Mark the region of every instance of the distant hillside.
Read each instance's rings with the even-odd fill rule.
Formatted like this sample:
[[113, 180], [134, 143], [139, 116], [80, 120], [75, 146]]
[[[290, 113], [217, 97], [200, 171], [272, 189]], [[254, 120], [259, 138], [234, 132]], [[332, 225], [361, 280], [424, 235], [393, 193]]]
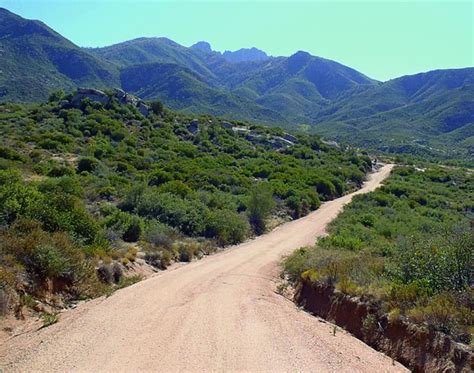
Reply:
[[[92, 49], [90, 53], [122, 66], [121, 83], [124, 89], [145, 98], [159, 98], [175, 109], [229, 116], [245, 119], [250, 119], [269, 124], [287, 125], [292, 122], [315, 120], [319, 111], [329, 104], [329, 100], [346, 91], [360, 85], [371, 85], [377, 83], [356, 71], [333, 61], [312, 56], [305, 52], [299, 52], [289, 58], [279, 57], [258, 58], [254, 61], [229, 62], [228, 59], [235, 59], [229, 53], [223, 55], [213, 51], [209, 43], [199, 42], [188, 49], [166, 38], [140, 38], [108, 47]], [[248, 52], [252, 54], [253, 50], [240, 50], [232, 53], [236, 53], [235, 61], [249, 59]]]
[[146, 99], [158, 98], [175, 109], [191, 113], [206, 113], [223, 117], [243, 120], [253, 118], [261, 122], [286, 123], [286, 119], [277, 111], [273, 111], [245, 97], [233, 93], [220, 87], [208, 85], [202, 77], [189, 69], [173, 63], [162, 63], [158, 62], [127, 67], [121, 70], [121, 82], [124, 89]]
[[378, 82], [355, 70], [342, 64], [300, 51], [288, 57], [272, 57], [255, 48], [222, 53], [214, 51], [208, 42], [201, 41], [188, 48], [166, 38], [140, 38], [101, 48], [80, 48], [38, 21], [26, 20], [3, 9], [0, 13], [0, 53], [4, 58], [0, 59], [0, 101], [43, 101], [51, 91], [62, 89], [69, 91], [79, 86], [96, 87], [120, 87], [145, 99], [159, 99], [173, 109], [200, 114], [210, 114], [308, 131], [351, 144], [391, 152], [473, 159], [474, 147], [474, 72], [473, 68], [441, 70], [397, 78], [387, 82]]
[[[359, 85], [375, 84], [375, 82], [354, 70], [334, 62], [300, 52], [290, 57], [268, 57], [263, 51], [253, 48], [224, 53], [214, 52], [208, 43], [200, 42], [189, 48], [180, 45], [166, 38], [139, 38], [103, 48], [93, 48], [81, 49], [40, 22], [26, 20], [3, 9], [2, 14], [7, 19], [2, 22], [2, 50], [12, 57], [2, 61], [2, 70], [9, 72], [2, 77], [3, 101], [11, 100], [32, 101], [44, 100], [51, 91], [59, 88], [70, 90], [78, 86], [104, 87], [120, 86], [144, 98], [159, 98], [175, 109], [193, 110], [198, 113], [210, 113], [254, 120], [269, 124], [287, 125], [293, 122], [308, 121], [313, 122], [321, 108], [338, 95]], [[25, 51], [36, 51], [34, 57]], [[29, 32], [24, 34], [25, 24]], [[13, 46], [20, 52], [15, 54]]]
[[189, 69], [208, 81], [211, 82], [216, 80], [214, 73], [207, 67], [203, 60], [202, 55], [198, 51], [182, 46], [167, 38], [140, 38], [102, 48], [88, 49], [92, 54], [123, 67], [141, 64], [160, 62], [173, 63]]
[[474, 67], [463, 69], [439, 70], [395, 79], [379, 85], [349, 92], [330, 105], [319, 114], [319, 123], [314, 126], [315, 131], [326, 136], [387, 151], [452, 156], [460, 156], [472, 159], [474, 151]]
[[119, 86], [119, 76], [118, 69], [106, 61], [98, 59], [70, 42], [41, 22], [26, 20], [0, 7], [0, 100], [33, 101], [46, 99], [51, 91], [60, 88], [68, 90], [80, 85], [96, 87], [103, 86]]

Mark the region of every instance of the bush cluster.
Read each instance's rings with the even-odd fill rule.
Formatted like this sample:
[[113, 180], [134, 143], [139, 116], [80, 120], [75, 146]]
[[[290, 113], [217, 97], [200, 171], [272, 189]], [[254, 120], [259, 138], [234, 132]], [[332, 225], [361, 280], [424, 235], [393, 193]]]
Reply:
[[[352, 151], [327, 146], [316, 136], [298, 135], [297, 145], [275, 149], [271, 142], [254, 142], [251, 137], [222, 125], [219, 119], [207, 116], [194, 117], [170, 111], [157, 102], [152, 104], [152, 114], [145, 119], [134, 107], [120, 104], [113, 100], [106, 106], [85, 99], [78, 109], [59, 102], [69, 97], [59, 92], [47, 103], [39, 105], [0, 104], [0, 120], [2, 131], [0, 142], [0, 225], [4, 239], [0, 246], [0, 287], [9, 286], [24, 275], [49, 283], [68, 280], [69, 287], [78, 289], [80, 284], [87, 284], [86, 278], [117, 284], [121, 283], [118, 264], [128, 267], [138, 254], [129, 248], [144, 247], [145, 260], [159, 268], [165, 268], [174, 260], [188, 261], [214, 251], [215, 247], [239, 243], [255, 234], [263, 233], [273, 215], [297, 218], [317, 208], [321, 202], [342, 195], [358, 187], [371, 167], [371, 160]], [[235, 126], [247, 126], [256, 137], [263, 139], [284, 135], [283, 130], [260, 127], [248, 123], [232, 122]], [[191, 125], [198, 120], [199, 124], [194, 130]]]
[[471, 172], [460, 169], [449, 169], [432, 166], [423, 171], [410, 167], [397, 167], [384, 186], [374, 192], [356, 197], [344, 210], [342, 214], [331, 224], [328, 236], [319, 240], [315, 247], [298, 250], [285, 261], [285, 268], [295, 282], [303, 275], [313, 280], [326, 283], [350, 294], [359, 295], [370, 295], [382, 300], [389, 315], [398, 315], [422, 323], [427, 323], [437, 329], [454, 335], [459, 341], [469, 342], [474, 320], [472, 290], [474, 282], [472, 268], [474, 248], [473, 216], [474, 208], [474, 179]]

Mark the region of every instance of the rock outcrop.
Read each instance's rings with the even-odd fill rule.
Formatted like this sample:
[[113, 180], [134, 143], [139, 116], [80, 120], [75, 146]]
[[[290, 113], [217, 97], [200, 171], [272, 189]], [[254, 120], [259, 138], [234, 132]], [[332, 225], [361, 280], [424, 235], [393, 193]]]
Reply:
[[192, 134], [197, 134], [195, 133], [199, 132], [199, 124], [200, 124], [198, 119], [193, 119], [190, 123], [189, 122], [188, 129]]
[[80, 107], [81, 103], [86, 99], [105, 105], [109, 104], [115, 98], [120, 104], [127, 105], [131, 105], [137, 108], [142, 115], [147, 116], [150, 114], [150, 108], [139, 98], [135, 96], [131, 95], [120, 89], [116, 89], [112, 90], [112, 93], [107, 93], [103, 91], [97, 89], [87, 88], [78, 88], [76, 92], [68, 102], [68, 103], [74, 107]]
[[286, 148], [293, 145], [298, 144], [298, 139], [294, 136], [285, 132], [282, 136], [277, 136], [256, 131], [252, 130], [245, 126], [239, 125], [235, 125], [231, 123], [226, 121], [222, 121], [221, 126], [226, 129], [231, 130], [235, 133], [245, 135], [246, 139], [256, 145], [267, 146], [277, 150]]
[[108, 104], [111, 98], [104, 92], [96, 89], [86, 88], [78, 88], [76, 92], [70, 100], [70, 104], [76, 107], [80, 106], [80, 105], [84, 99], [88, 99], [94, 102], [98, 102], [104, 105]]
[[213, 53], [211, 45], [207, 42], [205, 41], [200, 41], [189, 47], [191, 48], [200, 50], [206, 53]]

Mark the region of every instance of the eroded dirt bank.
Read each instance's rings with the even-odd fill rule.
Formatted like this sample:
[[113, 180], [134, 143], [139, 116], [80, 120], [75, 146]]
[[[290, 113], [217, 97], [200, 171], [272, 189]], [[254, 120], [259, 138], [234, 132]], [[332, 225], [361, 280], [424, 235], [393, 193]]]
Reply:
[[332, 326], [298, 309], [292, 301], [275, 293], [281, 257], [302, 246], [313, 244], [316, 238], [325, 233], [326, 226], [355, 195], [373, 190], [389, 175], [391, 166], [385, 166], [373, 175], [361, 190], [325, 204], [318, 210], [303, 218], [283, 225], [263, 236], [205, 259], [164, 272], [127, 288], [118, 291], [108, 298], [103, 298], [88, 302], [62, 314], [58, 323], [35, 332], [23, 334], [0, 345], [0, 370], [11, 371], [234, 371], [377, 372], [405, 371], [404, 367], [345, 332], [332, 333]]
[[389, 321], [376, 303], [361, 300], [335, 291], [333, 287], [326, 286], [304, 279], [298, 284], [295, 296], [295, 301], [309, 312], [332, 322], [348, 331], [364, 342], [405, 365], [415, 372], [472, 372], [474, 368], [474, 353], [466, 346], [455, 342], [444, 334], [401, 321], [402, 320]]

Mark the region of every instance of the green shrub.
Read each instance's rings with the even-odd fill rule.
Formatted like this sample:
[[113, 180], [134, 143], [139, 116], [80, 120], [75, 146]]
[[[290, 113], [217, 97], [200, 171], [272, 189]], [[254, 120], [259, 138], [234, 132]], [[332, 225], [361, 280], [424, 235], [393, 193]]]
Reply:
[[106, 186], [101, 188], [97, 191], [99, 196], [104, 199], [111, 200], [117, 193], [116, 189], [114, 187], [110, 186]]
[[3, 158], [8, 160], [24, 162], [26, 161], [26, 157], [21, 154], [15, 150], [8, 147], [2, 146], [0, 146], [0, 158]]
[[377, 332], [378, 328], [377, 317], [373, 314], [369, 314], [363, 319], [362, 332], [365, 336], [372, 339]]
[[346, 235], [341, 234], [339, 235], [331, 235], [327, 240], [327, 241], [330, 245], [337, 248], [345, 249], [353, 251], [358, 251], [362, 249], [364, 245], [363, 241], [359, 238], [357, 237], [353, 237]]
[[141, 202], [143, 195], [146, 190], [145, 186], [141, 183], [136, 183], [130, 187], [126, 194], [124, 199], [119, 206], [122, 210], [127, 211], [135, 211]]
[[172, 244], [174, 239], [177, 235], [177, 232], [171, 227], [156, 220], [150, 220], [146, 222], [144, 230], [143, 237], [145, 241], [159, 247], [171, 249]]
[[59, 315], [55, 313], [54, 314], [44, 313], [40, 316], [42, 316], [43, 322], [42, 328], [44, 328], [54, 324], [58, 322], [59, 320]]
[[48, 171], [47, 176], [53, 177], [57, 177], [70, 176], [74, 175], [74, 171], [70, 167], [58, 165], [54, 166], [53, 166], [49, 172]]
[[160, 101], [156, 100], [150, 104], [151, 109], [153, 112], [154, 113], [158, 115], [162, 114], [164, 110], [164, 106], [163, 105]]
[[169, 181], [162, 184], [157, 190], [161, 193], [169, 193], [174, 194], [183, 198], [187, 198], [186, 197], [191, 195], [192, 193], [192, 189], [182, 182], [178, 180], [172, 180], [174, 181]]
[[253, 226], [255, 233], [260, 234], [264, 232], [266, 228], [266, 221], [275, 205], [273, 198], [273, 194], [272, 189], [270, 183], [263, 182], [259, 183], [253, 187], [250, 193], [250, 197], [247, 206], [248, 215], [250, 224]]
[[158, 186], [167, 182], [169, 182], [173, 180], [173, 178], [171, 174], [167, 172], [160, 170], [155, 170], [149, 177], [148, 185], [153, 186]]
[[[49, 279], [64, 278], [70, 285], [74, 285], [80, 279], [93, 276], [93, 269], [87, 266], [84, 256], [79, 246], [73, 243], [68, 235], [60, 232], [52, 234], [41, 229], [40, 223], [32, 220], [19, 220], [8, 229], [0, 233], [0, 259], [9, 255], [30, 274], [35, 278], [42, 280]], [[44, 284], [40, 282], [35, 285], [40, 287]]]
[[407, 284], [395, 284], [393, 285], [390, 293], [390, 297], [393, 302], [401, 308], [406, 309], [413, 306], [418, 300], [428, 298], [433, 292], [429, 285], [428, 281], [424, 280], [416, 280]]
[[30, 267], [35, 273], [44, 278], [55, 278], [59, 277], [68, 271], [69, 267], [67, 259], [56, 247], [49, 245], [41, 245], [36, 248], [34, 253], [31, 259]]
[[209, 216], [207, 220], [207, 226], [206, 235], [211, 238], [215, 238], [220, 245], [235, 244], [242, 242], [248, 235], [250, 227], [246, 217], [229, 210], [217, 210], [209, 213]]
[[114, 211], [116, 212], [106, 217], [104, 224], [107, 228], [110, 228], [117, 232], [124, 241], [129, 242], [134, 242], [138, 241], [143, 231], [143, 221], [138, 216], [129, 214], [125, 212], [119, 211]]
[[123, 237], [124, 241], [129, 242], [137, 242], [140, 237], [142, 233], [143, 229], [143, 224], [140, 218], [136, 216], [132, 216], [123, 234]]
[[313, 264], [310, 258], [309, 248], [301, 248], [293, 252], [293, 254], [288, 257], [284, 259], [283, 264], [284, 269], [287, 274], [289, 274], [291, 282], [294, 282], [300, 279], [300, 275], [313, 267]]
[[360, 220], [361, 224], [365, 226], [366, 227], [372, 227], [375, 225], [376, 219], [374, 215], [369, 214], [365, 214], [361, 216]]
[[318, 180], [317, 179], [315, 186], [318, 193], [320, 195], [324, 197], [324, 200], [327, 200], [336, 195], [336, 188], [330, 180], [322, 178]]
[[164, 270], [171, 264], [173, 257], [171, 253], [168, 249], [160, 249], [156, 247], [152, 249], [147, 247], [145, 254], [145, 261], [156, 268]]
[[78, 172], [92, 172], [96, 169], [98, 165], [98, 161], [94, 158], [88, 157], [83, 157], [85, 158], [81, 158], [78, 162], [77, 169]]
[[184, 234], [192, 236], [198, 236], [205, 233], [205, 218], [208, 213], [207, 207], [197, 200], [187, 200], [170, 193], [159, 193], [155, 190], [150, 190], [143, 195], [137, 207], [137, 211], [139, 215], [148, 218], [157, 219], [162, 222], [178, 229]]
[[433, 297], [423, 305], [416, 306], [410, 309], [407, 313], [410, 318], [418, 322], [425, 322], [436, 329], [448, 334], [452, 334], [465, 343], [470, 343], [471, 336], [465, 332], [463, 325], [472, 325], [474, 322], [474, 317], [472, 311], [472, 305], [459, 303], [452, 294], [446, 293], [442, 293]]
[[200, 246], [196, 243], [193, 243], [183, 242], [178, 244], [178, 247], [179, 261], [184, 262], [188, 262], [192, 261], [192, 260], [198, 252]]

